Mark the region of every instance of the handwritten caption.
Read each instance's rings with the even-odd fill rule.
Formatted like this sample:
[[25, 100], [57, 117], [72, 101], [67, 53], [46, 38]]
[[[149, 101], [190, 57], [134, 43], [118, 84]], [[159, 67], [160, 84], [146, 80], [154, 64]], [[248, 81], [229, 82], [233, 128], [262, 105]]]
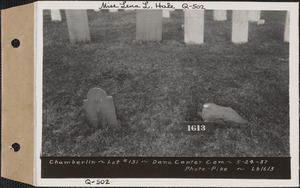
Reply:
[[[91, 159], [83, 160], [74, 160], [76, 159], [68, 160], [50, 160], [49, 163], [51, 165], [97, 165], [101, 164], [106, 165], [140, 165], [144, 164], [151, 165], [158, 165], [162, 166], [173, 165], [183, 165], [182, 171], [187, 172], [207, 171], [214, 172], [226, 172], [230, 170], [241, 171], [249, 170], [252, 172], [270, 172], [275, 170], [275, 166], [268, 164], [268, 160], [178, 160], [180, 159], [174, 160], [153, 160], [131, 159], [125, 159], [119, 160], [120, 159], [114, 160], [109, 159], [107, 160], [89, 160]], [[229, 169], [233, 167], [236, 169]]]
[[146, 1], [142, 2], [132, 2], [122, 1], [121, 3], [119, 2], [102, 2], [101, 7], [100, 5], [99, 9], [166, 9], [173, 10], [177, 8], [178, 9], [189, 9], [196, 10], [205, 9], [204, 5], [202, 4], [190, 2], [180, 3], [179, 6], [177, 2], [176, 4], [169, 2], [150, 2]]
[[207, 157], [42, 157], [42, 178], [97, 178], [86, 182], [92, 184], [104, 184], [108, 183], [104, 178], [226, 178], [265, 179], [288, 179], [291, 177], [290, 164], [290, 157]]

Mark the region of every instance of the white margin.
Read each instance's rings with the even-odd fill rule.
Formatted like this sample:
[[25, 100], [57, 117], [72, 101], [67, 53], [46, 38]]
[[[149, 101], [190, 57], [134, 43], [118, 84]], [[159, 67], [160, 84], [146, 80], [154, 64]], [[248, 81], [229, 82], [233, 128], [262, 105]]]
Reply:
[[37, 3], [34, 3], [34, 25], [33, 23], [34, 31], [34, 71], [34, 81], [33, 79], [34, 87], [34, 114], [33, 112], [34, 118], [34, 134], [33, 132], [34, 137], [33, 142], [34, 146], [33, 149], [34, 153], [33, 164], [33, 185], [36, 185], [37, 181], [37, 165], [38, 158], [36, 158], [36, 153], [38, 153], [37, 141], [36, 137], [37, 133], [37, 115], [36, 117], [37, 111], [37, 100], [36, 102], [37, 96], [36, 97], [37, 91], [37, 85], [36, 81], [38, 80], [36, 76], [37, 76], [36, 73], [38, 69], [37, 68], [37, 56], [38, 52], [37, 47], [38, 41], [37, 37], [38, 33], [37, 32], [38, 28], [37, 21], [37, 11], [38, 13]]

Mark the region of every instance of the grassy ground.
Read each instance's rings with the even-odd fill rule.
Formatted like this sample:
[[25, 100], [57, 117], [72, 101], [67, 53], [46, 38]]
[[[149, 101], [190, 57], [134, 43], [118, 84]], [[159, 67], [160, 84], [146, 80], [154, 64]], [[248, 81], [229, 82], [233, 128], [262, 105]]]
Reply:
[[[288, 44], [283, 42], [285, 12], [263, 11], [261, 17], [266, 20], [266, 24], [258, 26], [252, 22], [249, 26], [249, 42], [241, 45], [231, 43], [231, 10], [228, 16], [229, 20], [224, 22], [216, 22], [212, 20], [212, 11], [205, 11], [205, 43], [201, 45], [184, 45], [183, 40], [183, 12], [178, 10], [171, 13], [171, 19], [163, 19], [163, 42], [135, 42], [135, 12], [127, 12], [109, 13], [105, 11], [99, 12], [88, 10], [89, 23], [92, 43], [70, 44], [64, 12], [62, 10], [63, 22], [51, 22], [49, 10], [44, 12], [43, 112], [43, 156], [155, 156], [166, 157], [197, 156], [202, 157], [251, 156], [289, 156], [289, 78]], [[212, 102], [219, 105], [232, 107], [250, 123], [241, 127], [226, 126], [217, 128], [214, 134], [187, 134], [178, 128], [178, 122], [202, 120], [199, 113], [202, 109], [202, 104]], [[113, 97], [117, 113], [117, 118], [121, 125], [119, 128], [104, 131], [90, 128], [82, 105], [87, 93], [92, 87], [100, 87]]]

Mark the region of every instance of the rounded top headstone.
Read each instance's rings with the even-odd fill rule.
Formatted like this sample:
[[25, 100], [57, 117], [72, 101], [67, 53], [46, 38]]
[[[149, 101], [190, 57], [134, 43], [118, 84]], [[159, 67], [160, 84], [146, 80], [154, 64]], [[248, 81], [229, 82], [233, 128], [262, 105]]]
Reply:
[[106, 98], [107, 96], [106, 92], [103, 90], [99, 88], [93, 88], [91, 89], [90, 89], [87, 95], [87, 98], [90, 99], [101, 98], [99, 99], [103, 98]]

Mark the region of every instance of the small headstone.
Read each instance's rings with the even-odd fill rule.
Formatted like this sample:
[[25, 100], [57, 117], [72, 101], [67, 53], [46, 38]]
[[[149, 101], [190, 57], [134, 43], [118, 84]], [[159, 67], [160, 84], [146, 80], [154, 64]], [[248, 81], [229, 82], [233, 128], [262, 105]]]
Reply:
[[243, 124], [247, 123], [247, 121], [243, 119], [240, 115], [231, 108], [229, 107], [224, 107], [217, 105], [213, 103], [207, 103], [203, 105], [203, 108], [201, 114], [202, 119], [206, 122], [212, 122], [225, 125], [232, 124], [232, 123], [237, 124]]
[[65, 10], [66, 14], [68, 29], [70, 40], [73, 43], [77, 42], [81, 42], [90, 41], [89, 25], [88, 22], [87, 11], [85, 10]]
[[86, 112], [89, 121], [92, 126], [96, 128], [104, 128], [116, 126], [118, 125], [118, 122], [117, 122], [115, 109], [112, 96], [107, 96], [106, 92], [103, 90], [99, 88], [94, 88], [89, 91], [87, 95], [87, 99], [83, 99], [84, 108]]
[[109, 9], [109, 12], [118, 12], [118, 9]]
[[202, 44], [204, 41], [204, 10], [187, 10], [185, 11], [184, 12], [184, 40], [186, 44]]
[[225, 10], [215, 10], [214, 9], [213, 14], [214, 21], [223, 21], [227, 20], [227, 11]]
[[100, 9], [98, 8], [93, 10], [96, 12], [100, 12]]
[[290, 40], [289, 41], [290, 31], [290, 13], [291, 12], [287, 11], [285, 24], [284, 35], [284, 40], [285, 42], [289, 42]]
[[170, 11], [168, 10], [163, 10], [163, 17], [166, 18], [170, 18]]
[[162, 37], [162, 10], [137, 10], [136, 15], [136, 21], [137, 19], [136, 28], [136, 40], [141, 41], [161, 41]]
[[249, 21], [251, 21], [256, 22], [260, 20], [261, 11], [259, 10], [250, 10], [248, 14]]
[[235, 43], [244, 43], [248, 41], [248, 20], [248, 11], [244, 10], [233, 10], [232, 19], [232, 42]]
[[60, 10], [56, 9], [51, 9], [51, 20], [54, 21], [61, 21], [62, 20], [61, 17]]

